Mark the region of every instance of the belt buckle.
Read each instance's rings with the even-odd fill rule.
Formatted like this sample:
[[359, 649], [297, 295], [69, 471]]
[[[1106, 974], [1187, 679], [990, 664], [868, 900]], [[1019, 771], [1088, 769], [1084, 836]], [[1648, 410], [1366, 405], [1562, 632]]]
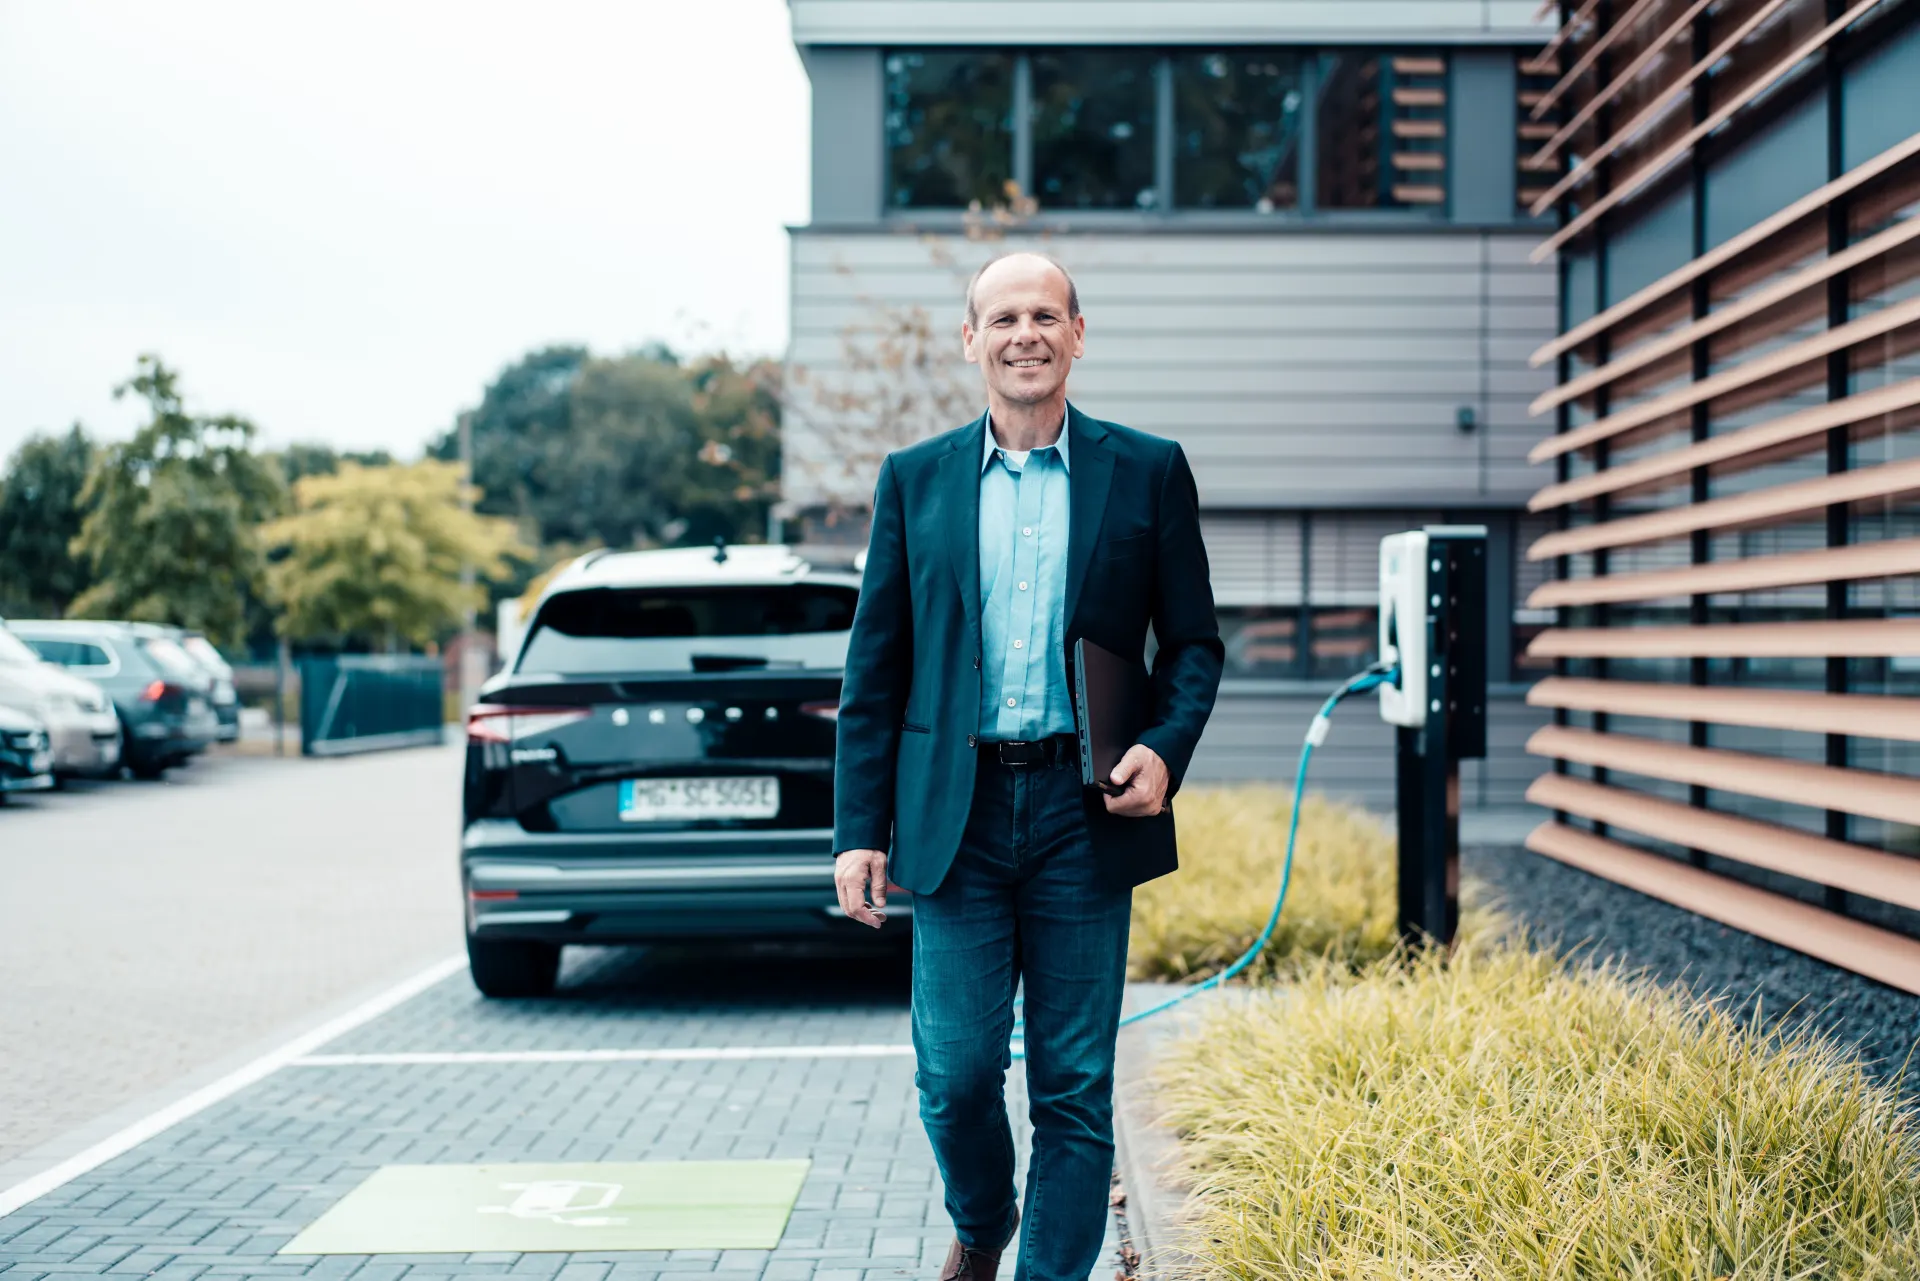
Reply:
[[1029, 768], [1044, 763], [1044, 745], [1027, 741], [1007, 741], [999, 744], [997, 748], [997, 755], [1001, 764], [1010, 768]]

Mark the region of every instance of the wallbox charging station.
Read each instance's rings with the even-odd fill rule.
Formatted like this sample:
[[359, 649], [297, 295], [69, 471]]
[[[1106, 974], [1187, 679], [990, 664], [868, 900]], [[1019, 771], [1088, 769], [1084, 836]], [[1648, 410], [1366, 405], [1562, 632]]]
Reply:
[[1396, 727], [1399, 925], [1402, 938], [1415, 945], [1428, 938], [1450, 945], [1458, 927], [1460, 760], [1486, 756], [1487, 532], [1485, 526], [1441, 525], [1389, 536], [1381, 541], [1379, 568], [1379, 650], [1382, 665], [1397, 668], [1398, 679], [1378, 685], [1382, 720]]

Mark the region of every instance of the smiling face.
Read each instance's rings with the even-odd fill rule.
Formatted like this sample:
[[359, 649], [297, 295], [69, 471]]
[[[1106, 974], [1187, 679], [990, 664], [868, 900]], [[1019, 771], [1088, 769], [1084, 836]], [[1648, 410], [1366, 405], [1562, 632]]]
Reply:
[[1072, 362], [1084, 354], [1084, 317], [1071, 315], [1070, 285], [1059, 267], [1037, 255], [1011, 255], [990, 265], [974, 284], [972, 314], [961, 330], [968, 361], [981, 366], [990, 396], [1012, 405], [1041, 405], [1053, 400], [1064, 400], [1065, 386]]

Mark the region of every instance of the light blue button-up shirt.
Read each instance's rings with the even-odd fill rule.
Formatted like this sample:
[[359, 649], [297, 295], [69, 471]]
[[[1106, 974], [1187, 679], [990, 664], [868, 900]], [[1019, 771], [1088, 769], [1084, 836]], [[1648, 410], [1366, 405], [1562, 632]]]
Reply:
[[1074, 731], [1075, 725], [1064, 655], [1065, 606], [1070, 508], [1068, 432], [1064, 423], [1056, 444], [1031, 451], [1023, 466], [998, 446], [989, 423], [985, 429], [980, 487], [979, 556], [983, 660], [980, 737], [992, 741], [1032, 740]]

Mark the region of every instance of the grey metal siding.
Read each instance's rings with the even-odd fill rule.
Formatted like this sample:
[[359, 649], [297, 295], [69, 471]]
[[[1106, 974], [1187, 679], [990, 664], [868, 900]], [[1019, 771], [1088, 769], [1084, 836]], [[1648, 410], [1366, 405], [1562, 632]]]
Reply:
[[[1526, 356], [1556, 330], [1555, 272], [1526, 262], [1532, 234], [1418, 232], [1261, 234], [1089, 233], [983, 242], [902, 234], [801, 231], [794, 233], [790, 361], [817, 384], [846, 385], [851, 326], [879, 324], [917, 307], [953, 336], [950, 378], [971, 389], [979, 376], [960, 359], [960, 300], [967, 275], [991, 253], [1028, 246], [1054, 254], [1075, 273], [1088, 319], [1087, 357], [1074, 372], [1071, 394], [1087, 412], [1181, 440], [1194, 464], [1204, 506], [1219, 508], [1439, 507], [1520, 506], [1539, 484], [1524, 456], [1540, 431], [1525, 406], [1550, 383], [1551, 371], [1530, 370]], [[827, 496], [790, 468], [787, 497], [801, 507]], [[788, 449], [796, 459], [809, 454], [804, 412], [789, 415]], [[871, 490], [869, 475], [836, 497], [859, 504]], [[1480, 427], [1469, 435], [1455, 426], [1459, 408], [1473, 408]]]
[[1074, 43], [1252, 43], [1303, 40], [1399, 43], [1541, 40], [1549, 27], [1534, 21], [1537, 0], [1247, 0], [789, 0], [795, 44], [971, 44], [1017, 42], [1024, 45]]

